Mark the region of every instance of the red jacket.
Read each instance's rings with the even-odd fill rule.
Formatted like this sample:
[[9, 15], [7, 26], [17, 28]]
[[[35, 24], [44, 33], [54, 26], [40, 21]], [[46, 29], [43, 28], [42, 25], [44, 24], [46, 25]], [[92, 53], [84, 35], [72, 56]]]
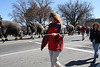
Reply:
[[85, 33], [86, 29], [86, 27], [84, 26], [82, 26], [81, 31], [83, 33]]
[[44, 36], [42, 42], [41, 47], [44, 48], [48, 42], [48, 49], [54, 51], [58, 51], [58, 50], [62, 51], [63, 49], [63, 35], [60, 35], [61, 30], [62, 32], [61, 28], [62, 30], [61, 26], [61, 22], [60, 24], [57, 20], [53, 23], [49, 24], [49, 27], [46, 33], [46, 34], [57, 33], [57, 36], [55, 37], [51, 36], [53, 35], [48, 35]]

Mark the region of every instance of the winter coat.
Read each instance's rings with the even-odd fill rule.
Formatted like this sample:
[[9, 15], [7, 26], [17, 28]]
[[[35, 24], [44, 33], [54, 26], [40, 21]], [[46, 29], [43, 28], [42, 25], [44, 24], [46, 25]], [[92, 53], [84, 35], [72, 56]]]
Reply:
[[54, 51], [59, 51], [57, 50], [62, 51], [63, 49], [63, 35], [59, 34], [62, 33], [63, 30], [61, 25], [63, 24], [59, 23], [56, 19], [54, 23], [50, 23], [47, 31], [46, 34], [50, 34], [55, 33], [58, 35], [54, 37], [55, 36], [49, 35], [44, 36], [42, 42], [41, 47], [44, 48], [48, 42], [48, 49]]
[[83, 33], [85, 33], [86, 29], [86, 27], [84, 26], [82, 26], [81, 31]]
[[[90, 37], [89, 37], [92, 43], [93, 41], [94, 38], [96, 43], [100, 43], [100, 30], [96, 30], [92, 29], [90, 31]], [[95, 33], [94, 34], [94, 32], [95, 32]]]

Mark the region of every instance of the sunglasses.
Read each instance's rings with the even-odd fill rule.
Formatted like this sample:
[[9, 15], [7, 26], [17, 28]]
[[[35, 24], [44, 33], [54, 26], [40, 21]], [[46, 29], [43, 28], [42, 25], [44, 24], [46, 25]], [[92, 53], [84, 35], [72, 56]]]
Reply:
[[49, 16], [50, 19], [52, 16]]
[[51, 14], [50, 14], [49, 18], [52, 17], [54, 16]]

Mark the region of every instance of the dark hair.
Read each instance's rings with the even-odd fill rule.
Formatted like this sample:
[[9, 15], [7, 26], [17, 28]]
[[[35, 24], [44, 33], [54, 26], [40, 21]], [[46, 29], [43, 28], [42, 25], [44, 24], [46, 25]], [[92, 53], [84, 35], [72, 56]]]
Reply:
[[92, 29], [94, 29], [94, 26], [97, 25], [99, 30], [99, 23], [95, 22], [97, 23], [93, 23], [92, 25]]

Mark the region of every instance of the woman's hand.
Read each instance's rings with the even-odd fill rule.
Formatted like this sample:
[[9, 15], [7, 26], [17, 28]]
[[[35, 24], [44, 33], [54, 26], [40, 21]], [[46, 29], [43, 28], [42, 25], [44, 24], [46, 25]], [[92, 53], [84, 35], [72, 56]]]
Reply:
[[52, 33], [52, 37], [53, 35], [54, 37], [58, 35], [56, 33]]
[[44, 47], [41, 46], [41, 51], [42, 51]]

